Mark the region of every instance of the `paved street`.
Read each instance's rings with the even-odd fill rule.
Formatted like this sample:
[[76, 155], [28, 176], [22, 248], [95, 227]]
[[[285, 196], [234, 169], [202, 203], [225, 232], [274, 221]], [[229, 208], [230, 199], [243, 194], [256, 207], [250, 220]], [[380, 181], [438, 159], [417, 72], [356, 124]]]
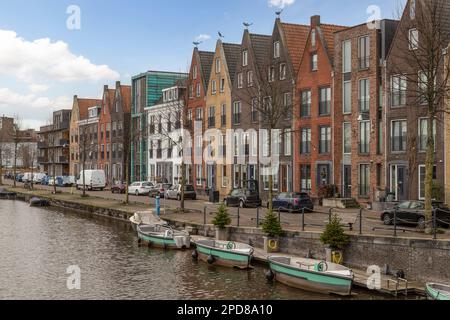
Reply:
[[[161, 211], [163, 216], [187, 222], [204, 223], [205, 219], [205, 208], [206, 210], [206, 223], [210, 225], [217, 210], [219, 204], [213, 204], [201, 199], [194, 201], [190, 200], [186, 200], [185, 205], [186, 209], [189, 209], [189, 213], [171, 213], [180, 206], [179, 201], [173, 200], [161, 199]], [[258, 209], [252, 208], [239, 209], [237, 208], [229, 208], [229, 212], [232, 217], [232, 226], [257, 227], [257, 222], [262, 220], [268, 209], [262, 208]], [[380, 213], [377, 212], [364, 210], [362, 213], [362, 234], [367, 235], [372, 234], [390, 236], [394, 235], [394, 226], [384, 226], [380, 219]], [[304, 231], [322, 231], [329, 218], [329, 208], [321, 207], [316, 207], [315, 212], [311, 213], [306, 213], [304, 217]], [[359, 234], [360, 222], [358, 209], [332, 209], [332, 213], [338, 213], [346, 225], [346, 230], [350, 233], [355, 234]], [[280, 212], [279, 214], [284, 230], [298, 231], [302, 230], [303, 220], [302, 214], [284, 212]], [[431, 235], [427, 235], [413, 227], [398, 226], [397, 235], [400, 237], [423, 238], [431, 238]], [[85, 191], [92, 197], [96, 197], [111, 200], [122, 201], [126, 198], [124, 194], [112, 194], [109, 190], [104, 191]], [[134, 195], [130, 195], [130, 202], [138, 204], [148, 204], [149, 209], [155, 207], [155, 199], [144, 196], [138, 197]], [[56, 188], [63, 192], [78, 194], [83, 192], [74, 188]], [[447, 229], [444, 234], [438, 235], [438, 239], [450, 239], [450, 233]], [[54, 187], [38, 185], [33, 188], [52, 191]], [[12, 180], [7, 180], [3, 182], [7, 185], [12, 185]], [[352, 223], [353, 230], [350, 230], [348, 223]], [[23, 187], [23, 183], [17, 183], [17, 187]]]

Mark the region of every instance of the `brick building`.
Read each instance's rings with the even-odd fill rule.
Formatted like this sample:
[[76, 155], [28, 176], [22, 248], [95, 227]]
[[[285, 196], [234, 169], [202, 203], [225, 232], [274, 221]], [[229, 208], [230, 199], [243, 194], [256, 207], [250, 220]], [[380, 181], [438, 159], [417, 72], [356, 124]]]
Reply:
[[105, 85], [104, 88], [101, 109], [101, 113], [99, 118], [98, 127], [98, 163], [97, 168], [105, 171], [106, 183], [108, 184], [112, 181], [111, 170], [112, 142], [111, 144], [112, 136], [112, 128], [111, 113], [113, 108], [116, 91], [113, 89], [109, 89], [107, 85]]

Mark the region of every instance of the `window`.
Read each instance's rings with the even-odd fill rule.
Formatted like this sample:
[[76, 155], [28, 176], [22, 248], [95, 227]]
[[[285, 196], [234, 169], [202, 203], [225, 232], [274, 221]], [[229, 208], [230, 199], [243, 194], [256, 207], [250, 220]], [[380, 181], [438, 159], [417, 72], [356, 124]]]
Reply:
[[211, 107], [209, 107], [208, 114], [208, 127], [210, 128], [215, 127], [215, 107], [213, 106]]
[[312, 182], [311, 175], [311, 166], [309, 165], [302, 165], [300, 166], [301, 184], [301, 191], [303, 192], [307, 192], [311, 191], [311, 184], [312, 186], [311, 180]]
[[197, 136], [196, 139], [196, 143], [195, 147], [196, 151], [196, 156], [201, 157], [203, 152], [203, 137], [201, 136]]
[[319, 114], [320, 116], [325, 115], [330, 115], [331, 111], [331, 89], [332, 88], [329, 87], [325, 88], [320, 88], [319, 91], [320, 96], [319, 99], [320, 99], [319, 104]]
[[407, 85], [406, 76], [402, 75], [395, 75], [391, 77], [391, 105], [392, 107], [403, 106], [406, 104], [406, 93]]
[[193, 68], [193, 78], [194, 80], [197, 79], [197, 68], [196, 64]]
[[359, 108], [360, 112], [368, 112], [370, 107], [370, 80], [368, 79], [363, 79], [359, 81]]
[[221, 125], [222, 127], [226, 126], [226, 104], [223, 104], [221, 108]]
[[217, 91], [216, 84], [216, 80], [212, 80], [211, 87], [211, 92], [214, 96], [215, 95]]
[[[427, 94], [430, 89], [429, 87], [428, 74], [423, 71], [419, 71], [418, 76], [418, 83], [419, 99], [419, 103], [422, 104], [427, 104], [428, 102]], [[436, 86], [436, 77], [434, 80], [434, 86]]]
[[251, 118], [252, 122], [257, 122], [258, 120], [258, 100], [257, 98], [253, 98], [252, 101]]
[[[425, 190], [426, 170], [426, 166], [424, 165], [419, 165], [419, 198], [420, 200], [424, 200], [425, 198]], [[437, 168], [435, 165], [433, 168], [433, 180], [436, 180], [437, 178]]]
[[239, 101], [235, 102], [234, 101], [233, 110], [233, 124], [235, 125], [239, 125], [241, 121], [241, 102]]
[[278, 41], [274, 43], [274, 58], [280, 58], [280, 42]]
[[215, 69], [216, 73], [220, 73], [221, 71], [221, 62], [219, 58], [217, 58], [215, 62]]
[[252, 87], [253, 85], [253, 71], [248, 71], [247, 74], [247, 83], [248, 87]]
[[196, 182], [197, 186], [202, 186], [202, 165], [198, 165], [194, 166], [196, 167]]
[[316, 31], [314, 28], [311, 32], [311, 45], [312, 49], [315, 49], [316, 45]]
[[291, 156], [292, 154], [292, 134], [289, 130], [289, 132], [285, 132], [284, 137], [284, 152], [285, 156]]
[[225, 90], [225, 80], [223, 77], [220, 81], [220, 92], [224, 92]]
[[269, 82], [273, 82], [275, 79], [275, 69], [272, 65], [270, 68], [269, 66], [268, 73], [268, 80]]
[[396, 121], [392, 121], [391, 136], [392, 141], [391, 142], [392, 145], [391, 148], [393, 152], [405, 152], [407, 147], [407, 121], [405, 120], [400, 120]]
[[352, 85], [351, 81], [345, 81], [343, 84], [343, 112], [344, 114], [348, 114], [352, 112]]
[[227, 156], [226, 155], [226, 135], [222, 135], [220, 136], [219, 147], [219, 155], [223, 157]]
[[306, 90], [301, 92], [301, 105], [300, 116], [303, 117], [310, 117], [311, 115], [311, 90]]
[[286, 65], [287, 64], [283, 63], [281, 64], [280, 65], [280, 80], [285, 80], [286, 78]]
[[359, 196], [362, 197], [369, 197], [370, 191], [370, 165], [368, 164], [361, 164], [359, 167]]
[[[422, 152], [426, 152], [427, 150], [428, 129], [428, 118], [420, 118], [419, 121], [419, 151]], [[435, 142], [436, 140], [436, 120], [434, 120], [433, 123], [433, 138]]]
[[285, 116], [286, 119], [291, 119], [292, 117], [292, 94], [289, 92], [283, 94], [283, 104]]
[[242, 66], [244, 66], [244, 67], [248, 65], [248, 50], [244, 50], [242, 54]]
[[370, 56], [370, 40], [369, 36], [366, 36], [359, 38], [359, 42], [358, 44], [359, 46], [358, 51], [359, 69], [365, 69], [369, 68]]
[[409, 49], [412, 50], [417, 50], [419, 45], [419, 35], [418, 30], [414, 28], [409, 30]]
[[313, 71], [317, 71], [318, 69], [318, 57], [317, 53], [313, 53], [315, 54], [312, 54], [311, 59], [311, 70]]
[[350, 122], [346, 122], [344, 123], [343, 124], [343, 153], [346, 154], [351, 154], [352, 148], [352, 129], [351, 124]]
[[239, 88], [243, 88], [243, 74], [241, 73], [239, 73], [237, 77], [237, 87]]
[[199, 84], [197, 84], [196, 89], [196, 96], [199, 97], [201, 96], [201, 85]]
[[223, 188], [227, 187], [228, 180], [227, 179], [227, 167], [228, 166], [224, 165], [222, 167], [222, 182], [221, 184]]
[[342, 48], [343, 56], [342, 55], [343, 62], [342, 60], [343, 68], [343, 73], [350, 73], [351, 71], [351, 40], [347, 40], [342, 43]]
[[309, 128], [304, 128], [302, 129], [301, 130], [301, 139], [300, 152], [302, 155], [306, 155], [311, 153], [311, 129]]
[[327, 154], [331, 152], [331, 127], [325, 126], [327, 127], [320, 127], [319, 130], [320, 134], [319, 139], [319, 153], [322, 154]]
[[193, 114], [192, 110], [190, 108], [187, 112], [187, 122], [186, 124], [188, 128], [192, 128]]
[[413, 20], [415, 19], [416, 11], [416, 2], [415, 0], [411, 0], [410, 3], [410, 9], [409, 7], [410, 15], [410, 19]]
[[359, 153], [362, 154], [369, 154], [370, 152], [370, 121], [364, 121], [359, 123]]

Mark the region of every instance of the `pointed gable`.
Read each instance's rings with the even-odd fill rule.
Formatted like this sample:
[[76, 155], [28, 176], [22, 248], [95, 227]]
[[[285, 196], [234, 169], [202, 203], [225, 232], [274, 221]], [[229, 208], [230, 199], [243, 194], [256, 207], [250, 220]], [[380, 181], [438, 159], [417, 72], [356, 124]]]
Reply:
[[292, 66], [294, 71], [296, 72], [298, 71], [305, 48], [310, 28], [311, 27], [304, 25], [293, 24], [287, 23], [283, 23], [279, 22], [281, 32], [284, 44], [287, 49]]
[[334, 42], [335, 36], [334, 38], [334, 33], [348, 28], [348, 27], [330, 24], [321, 24], [317, 27], [318, 33], [318, 35], [329, 58], [331, 63], [331, 65], [333, 65], [334, 57], [334, 48], [335, 50]]
[[209, 82], [210, 77], [214, 58], [214, 52], [200, 51], [198, 51], [199, 59], [199, 66], [201, 75], [203, 79], [204, 84], [204, 88], [206, 89]]
[[241, 45], [237, 44], [225, 43], [222, 44], [224, 54], [225, 56], [224, 58], [226, 62], [231, 82], [232, 83], [234, 82], [234, 78], [236, 70], [236, 67], [238, 63], [239, 57], [241, 50]]
[[78, 103], [79, 113], [79, 120], [83, 120], [88, 119], [88, 110], [90, 107], [97, 106], [101, 106], [102, 104], [102, 100], [94, 99], [77, 99]]
[[258, 68], [264, 66], [268, 53], [270, 49], [271, 41], [271, 36], [267, 35], [254, 34], [250, 34], [250, 39], [256, 63]]
[[123, 113], [130, 113], [131, 111], [131, 86], [121, 85], [120, 86], [120, 96], [121, 94], [122, 103]]

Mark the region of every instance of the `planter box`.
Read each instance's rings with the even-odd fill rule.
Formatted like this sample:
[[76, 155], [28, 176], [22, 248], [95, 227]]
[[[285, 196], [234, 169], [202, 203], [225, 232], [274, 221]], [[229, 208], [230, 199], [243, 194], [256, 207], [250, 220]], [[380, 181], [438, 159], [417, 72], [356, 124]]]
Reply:
[[215, 231], [216, 236], [216, 240], [221, 241], [229, 241], [229, 228], [219, 229], [221, 228], [216, 228]]
[[277, 238], [263, 237], [264, 241], [264, 251], [267, 253], [275, 253], [279, 252], [279, 246], [280, 242], [279, 238]]

